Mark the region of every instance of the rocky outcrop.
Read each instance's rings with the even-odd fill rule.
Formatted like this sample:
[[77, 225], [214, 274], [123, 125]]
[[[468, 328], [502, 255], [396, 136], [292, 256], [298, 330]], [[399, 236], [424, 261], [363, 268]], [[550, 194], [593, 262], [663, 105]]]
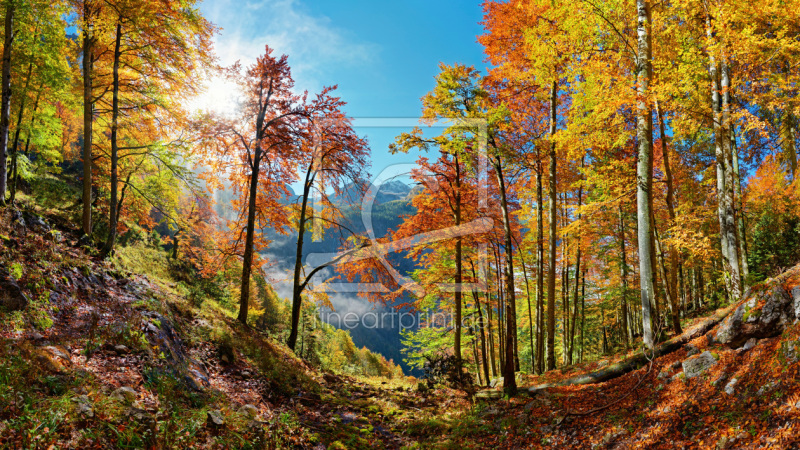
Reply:
[[0, 309], [7, 311], [17, 311], [25, 309], [28, 306], [29, 302], [28, 298], [23, 294], [20, 287], [17, 283], [4, 268], [0, 268]]
[[792, 269], [778, 277], [771, 279], [753, 289], [736, 308], [732, 314], [722, 322], [716, 334], [716, 341], [732, 348], [739, 348], [752, 338], [759, 339], [772, 337], [781, 334], [787, 325], [791, 324], [798, 319], [798, 311], [800, 311], [800, 290], [797, 286], [789, 290], [786, 285], [797, 279], [800, 274], [800, 266]]
[[10, 222], [14, 230], [19, 234], [25, 235], [29, 230], [40, 234], [45, 234], [51, 231], [50, 225], [40, 216], [29, 211], [21, 211], [17, 209], [12, 209], [10, 215]]
[[186, 384], [190, 388], [196, 391], [203, 391], [210, 386], [207, 370], [202, 363], [190, 357], [185, 350], [182, 342], [170, 320], [156, 312], [147, 312], [143, 314], [150, 319], [145, 325], [145, 332], [151, 345], [157, 347], [160, 354], [169, 366]]
[[42, 234], [48, 233], [52, 230], [50, 226], [44, 219], [44, 218], [34, 213], [27, 211], [23, 211], [22, 216], [24, 220], [27, 227], [37, 233]]

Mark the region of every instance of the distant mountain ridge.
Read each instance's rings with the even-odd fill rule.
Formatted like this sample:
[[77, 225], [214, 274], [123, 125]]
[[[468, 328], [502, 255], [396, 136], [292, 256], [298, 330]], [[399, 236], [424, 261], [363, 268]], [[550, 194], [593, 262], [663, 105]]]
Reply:
[[[389, 230], [397, 228], [402, 222], [402, 217], [416, 213], [410, 200], [416, 190], [399, 180], [392, 180], [377, 186], [378, 190], [371, 208], [372, 227], [377, 239], [385, 237]], [[349, 330], [355, 344], [360, 347], [364, 346], [400, 364], [406, 374], [412, 372], [402, 359], [399, 328], [379, 328], [359, 326]], [[280, 235], [270, 228], [262, 230], [271, 242], [269, 247], [261, 253], [270, 260], [274, 272], [288, 274], [294, 265], [296, 249], [296, 234]], [[348, 186], [340, 196], [334, 197], [333, 201], [339, 203], [343, 213], [346, 226], [357, 233], [365, 233], [365, 228], [362, 217], [363, 195], [354, 189], [354, 186]], [[320, 253], [335, 253], [341, 250], [341, 240], [339, 232], [328, 230], [322, 240], [314, 241], [310, 233], [306, 233], [304, 238], [303, 261], [311, 254]], [[343, 316], [350, 311], [363, 311], [368, 308], [378, 313], [392, 307], [368, 303], [355, 293], [335, 293], [336, 312]], [[408, 276], [416, 269], [414, 262], [406, 257], [404, 251], [386, 256], [390, 262], [401, 275]], [[287, 299], [291, 297], [291, 282], [282, 282], [274, 286], [280, 296]], [[299, 199], [293, 192], [286, 200], [286, 204], [293, 203]], [[329, 276], [337, 275], [335, 271], [330, 270]], [[322, 282], [321, 278], [315, 282]]]

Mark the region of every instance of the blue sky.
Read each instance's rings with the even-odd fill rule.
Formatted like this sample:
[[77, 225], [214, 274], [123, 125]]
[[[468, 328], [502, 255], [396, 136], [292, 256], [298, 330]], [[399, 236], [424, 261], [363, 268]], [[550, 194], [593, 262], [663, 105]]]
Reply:
[[[419, 116], [421, 96], [433, 88], [439, 62], [450, 64], [457, 62], [484, 68], [482, 48], [476, 41], [483, 28], [478, 23], [482, 18], [481, 3], [476, 0], [406, 0], [394, 2], [357, 0], [353, 1], [307, 0], [265, 0], [244, 2], [233, 0], [205, 0], [200, 7], [206, 17], [222, 29], [216, 41], [216, 48], [222, 64], [230, 64], [238, 60], [245, 64], [252, 62], [268, 45], [280, 53], [288, 54], [297, 89], [318, 92], [322, 86], [337, 84], [339, 94], [348, 104], [347, 113], [355, 118], [406, 118]], [[368, 137], [373, 151], [373, 176], [393, 164], [414, 162], [416, 155], [389, 155], [387, 147], [396, 135], [409, 128], [359, 128], [357, 132]], [[227, 96], [226, 87], [215, 82], [211, 87], [211, 103], [219, 103]]]

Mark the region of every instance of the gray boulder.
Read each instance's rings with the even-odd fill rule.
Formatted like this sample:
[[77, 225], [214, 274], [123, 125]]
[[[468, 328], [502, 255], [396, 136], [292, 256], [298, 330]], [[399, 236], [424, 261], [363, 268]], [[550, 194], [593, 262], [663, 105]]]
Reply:
[[747, 351], [751, 349], [757, 345], [758, 340], [754, 338], [750, 338], [744, 345], [741, 350], [743, 351]]
[[711, 382], [711, 386], [717, 387], [721, 385], [726, 382], [728, 378], [728, 374], [726, 373], [722, 373], [718, 378]]
[[684, 373], [687, 379], [690, 379], [700, 375], [717, 363], [718, 357], [710, 352], [706, 351], [698, 355], [690, 358], [683, 362], [683, 367]]
[[217, 410], [211, 410], [207, 412], [207, 420], [206, 422], [209, 427], [216, 428], [224, 426], [225, 422], [221, 411]]
[[114, 391], [111, 395], [112, 398], [116, 399], [124, 404], [129, 405], [133, 404], [137, 400], [138, 394], [133, 388], [127, 387], [120, 387]]
[[729, 395], [733, 395], [735, 393], [735, 389], [738, 382], [738, 378], [732, 378], [726, 385], [724, 388], [724, 392]]
[[[782, 333], [786, 326], [795, 321], [798, 301], [783, 287], [784, 275], [768, 281], [763, 285], [758, 287], [740, 303], [731, 315], [722, 322], [716, 335], [716, 340], [732, 348], [739, 348], [751, 338], [761, 339], [776, 336]], [[797, 272], [794, 268], [791, 272]]]
[[254, 405], [250, 404], [246, 404], [239, 409], [239, 413], [249, 418], [250, 419], [254, 419], [258, 416], [259, 412], [258, 408]]
[[793, 308], [795, 316], [795, 320], [800, 320], [800, 286], [797, 286], [792, 289], [793, 304]]
[[784, 365], [788, 365], [796, 363], [800, 360], [800, 341], [785, 341], [781, 343], [778, 355], [779, 359]]
[[776, 389], [779, 385], [779, 383], [775, 381], [770, 381], [772, 382], [768, 382], [759, 388], [756, 394], [758, 396], [763, 396], [770, 393]]

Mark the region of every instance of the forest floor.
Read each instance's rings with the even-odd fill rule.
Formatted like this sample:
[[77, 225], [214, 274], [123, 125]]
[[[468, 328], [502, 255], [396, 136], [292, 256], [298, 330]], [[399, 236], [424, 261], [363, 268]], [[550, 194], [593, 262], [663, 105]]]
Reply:
[[[554, 387], [510, 399], [478, 400], [463, 392], [442, 387], [420, 391], [415, 378], [360, 379], [318, 371], [268, 335], [238, 324], [231, 312], [209, 301], [197, 306], [173, 284], [124, 269], [86, 254], [78, 245], [76, 233], [57, 217], [47, 217], [54, 230], [19, 230], [8, 208], [0, 221], [0, 265], [16, 279], [32, 302], [24, 312], [0, 313], [0, 448], [571, 448], [800, 448], [800, 326], [794, 324], [778, 337], [759, 340], [753, 348], [733, 350], [712, 342], [706, 335], [640, 369], [602, 384]], [[519, 379], [524, 386], [553, 383], [578, 373], [592, 371], [624, 356], [620, 356]], [[680, 364], [691, 354], [708, 350], [718, 361], [699, 376], [687, 379]]]

